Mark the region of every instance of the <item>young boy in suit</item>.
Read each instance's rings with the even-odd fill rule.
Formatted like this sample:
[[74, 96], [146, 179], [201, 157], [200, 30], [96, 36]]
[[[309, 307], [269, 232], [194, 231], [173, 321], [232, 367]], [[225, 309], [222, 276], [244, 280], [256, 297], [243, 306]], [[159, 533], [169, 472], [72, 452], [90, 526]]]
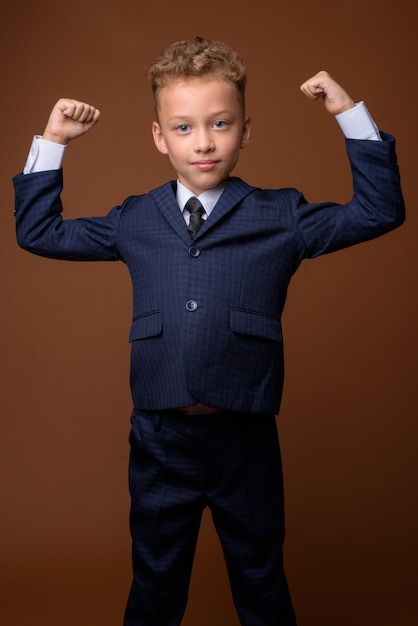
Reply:
[[308, 203], [296, 189], [262, 190], [230, 176], [241, 151], [250, 140], [250, 120], [245, 109], [245, 68], [242, 58], [224, 43], [197, 38], [172, 44], [148, 69], [157, 117], [151, 129], [157, 149], [169, 157], [178, 178], [144, 195], [131, 197], [102, 218], [67, 220], [61, 219], [62, 159], [66, 144], [90, 130], [99, 119], [99, 111], [91, 105], [70, 99], [60, 99], [52, 111], [42, 139], [36, 136], [23, 174], [15, 176], [17, 237], [21, 246], [36, 254], [67, 260], [121, 260], [129, 266], [133, 287], [131, 386], [133, 401], [129, 479], [132, 499], [133, 581], [125, 615], [125, 626], [172, 626], [180, 624], [186, 605], [189, 581], [202, 511], [209, 505], [223, 548], [237, 612], [243, 626], [294, 626], [296, 622], [283, 568], [284, 514], [281, 464], [275, 417], [279, 410], [283, 380], [283, 351], [280, 319], [289, 282], [301, 261], [382, 235], [403, 223], [404, 211], [393, 137], [379, 132], [363, 103], [357, 105], [328, 73], [320, 72], [300, 87], [310, 99], [323, 98], [326, 110], [336, 116], [346, 135], [347, 150], [353, 173], [354, 196], [346, 205]]

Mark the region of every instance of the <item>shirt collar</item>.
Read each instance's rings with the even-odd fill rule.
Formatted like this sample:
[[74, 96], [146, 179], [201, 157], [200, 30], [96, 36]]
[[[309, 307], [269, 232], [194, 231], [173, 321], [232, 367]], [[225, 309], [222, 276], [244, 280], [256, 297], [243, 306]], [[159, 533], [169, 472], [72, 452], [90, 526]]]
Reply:
[[[200, 194], [198, 197], [204, 208], [207, 215], [209, 215], [215, 206], [226, 186], [226, 182], [224, 182], [219, 185]], [[195, 196], [188, 188], [179, 181], [177, 181], [177, 189], [176, 196], [179, 207], [182, 212], [186, 203], [190, 197]]]

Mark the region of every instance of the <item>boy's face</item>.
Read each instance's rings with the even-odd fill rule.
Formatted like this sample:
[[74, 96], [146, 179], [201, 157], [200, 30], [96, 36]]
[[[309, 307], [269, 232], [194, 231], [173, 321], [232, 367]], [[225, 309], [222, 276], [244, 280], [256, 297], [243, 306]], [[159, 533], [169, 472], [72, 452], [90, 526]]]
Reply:
[[235, 87], [227, 81], [214, 77], [195, 77], [174, 81], [160, 91], [158, 102], [158, 122], [154, 122], [152, 129], [155, 145], [160, 152], [168, 155], [180, 181], [197, 195], [216, 186], [228, 178], [238, 159], [240, 149], [248, 144], [250, 133], [250, 123], [248, 118], [244, 118], [243, 111]]

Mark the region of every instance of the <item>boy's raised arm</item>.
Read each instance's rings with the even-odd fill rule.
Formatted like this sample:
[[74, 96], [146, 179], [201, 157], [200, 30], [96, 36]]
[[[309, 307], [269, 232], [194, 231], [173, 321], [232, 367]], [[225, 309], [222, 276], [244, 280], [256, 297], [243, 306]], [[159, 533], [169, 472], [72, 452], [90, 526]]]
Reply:
[[65, 145], [70, 141], [88, 132], [97, 122], [100, 115], [100, 111], [92, 105], [73, 99], [62, 98], [56, 103], [51, 112], [43, 135], [43, 139], [49, 141]]

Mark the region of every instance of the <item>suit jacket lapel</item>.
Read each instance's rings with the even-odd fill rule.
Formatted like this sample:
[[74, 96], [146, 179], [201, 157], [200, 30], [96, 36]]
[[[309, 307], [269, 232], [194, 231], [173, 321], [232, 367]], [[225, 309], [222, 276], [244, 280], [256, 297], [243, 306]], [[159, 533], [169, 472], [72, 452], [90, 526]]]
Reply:
[[190, 243], [190, 234], [187, 232], [185, 222], [182, 214], [179, 208], [176, 197], [176, 181], [172, 181], [150, 192], [150, 194], [161, 213], [173, 229], [186, 243]]
[[[176, 196], [176, 181], [172, 181], [150, 192], [151, 195], [156, 205], [172, 228], [186, 243], [190, 243], [190, 236], [186, 229], [184, 219], [178, 206]], [[211, 228], [249, 194], [255, 189], [237, 177], [232, 177], [229, 180], [221, 196], [208, 219], [197, 234], [195, 240], [200, 237]]]
[[216, 223], [232, 210], [248, 195], [256, 189], [235, 176], [229, 179], [229, 180], [220, 198], [214, 208], [205, 224], [198, 233], [197, 237], [217, 224]]

